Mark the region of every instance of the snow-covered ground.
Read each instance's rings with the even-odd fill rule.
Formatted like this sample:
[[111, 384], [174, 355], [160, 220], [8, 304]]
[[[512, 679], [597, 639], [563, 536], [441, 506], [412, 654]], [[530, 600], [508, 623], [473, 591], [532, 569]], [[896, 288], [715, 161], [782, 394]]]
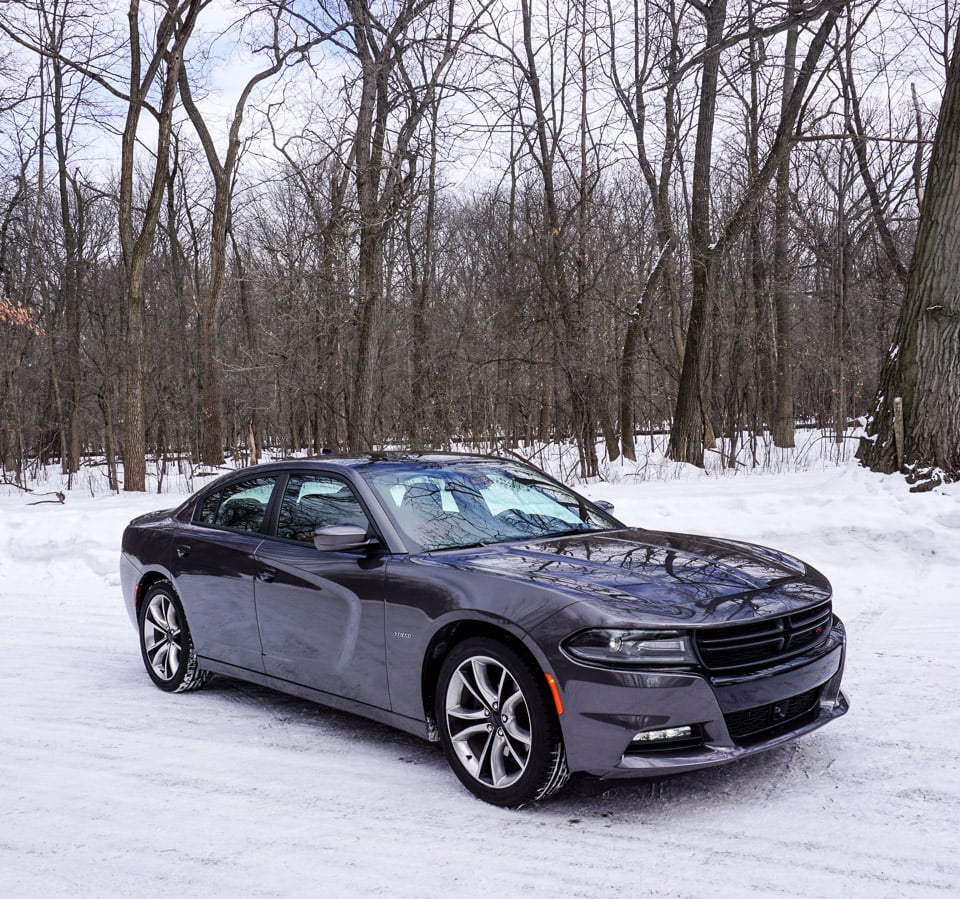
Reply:
[[727, 767], [653, 782], [576, 782], [555, 800], [516, 812], [492, 808], [467, 795], [448, 769], [438, 747], [363, 720], [220, 677], [200, 692], [172, 697], [153, 688], [141, 666], [135, 632], [122, 605], [117, 572], [119, 538], [126, 520], [144, 511], [175, 504], [178, 496], [93, 496], [82, 484], [60, 504], [28, 506], [36, 497], [0, 485], [0, 897], [151, 896], [474, 896], [832, 897], [960, 896], [960, 488], [911, 496], [901, 479], [876, 476], [849, 466], [756, 476], [676, 478], [638, 483], [629, 477], [584, 488], [589, 495], [614, 501], [619, 517], [633, 524], [730, 536], [776, 546], [811, 561], [834, 581], [836, 611], [846, 620], [850, 641], [845, 687], [853, 706], [847, 717], [789, 746]]

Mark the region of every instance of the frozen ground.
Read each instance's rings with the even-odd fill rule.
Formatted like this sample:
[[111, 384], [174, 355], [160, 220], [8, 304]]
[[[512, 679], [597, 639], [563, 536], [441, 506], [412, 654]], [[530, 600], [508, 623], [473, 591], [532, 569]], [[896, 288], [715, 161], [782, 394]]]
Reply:
[[141, 666], [135, 633], [122, 606], [116, 569], [121, 527], [133, 515], [177, 501], [155, 496], [92, 497], [89, 490], [75, 489], [63, 505], [26, 506], [33, 497], [0, 486], [0, 897], [132, 896], [440, 896], [823, 897], [943, 897], [960, 895], [960, 489], [910, 496], [900, 479], [876, 477], [849, 465], [834, 469], [745, 477], [706, 477], [594, 485], [586, 493], [616, 502], [618, 516], [633, 524], [719, 534], [775, 545], [811, 561], [834, 580], [836, 610], [846, 621], [851, 643], [845, 684], [853, 709], [844, 719], [788, 747], [721, 769], [652, 782], [575, 783], [556, 800], [517, 812], [498, 810], [471, 798], [450, 773], [437, 747], [374, 724], [220, 677], [199, 693], [171, 697], [153, 688]]

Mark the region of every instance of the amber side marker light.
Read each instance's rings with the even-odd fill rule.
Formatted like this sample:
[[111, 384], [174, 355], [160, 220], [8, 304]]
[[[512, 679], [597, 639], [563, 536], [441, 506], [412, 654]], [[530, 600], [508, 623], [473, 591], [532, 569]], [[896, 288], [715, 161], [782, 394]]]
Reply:
[[558, 716], [563, 714], [563, 705], [557, 684], [553, 676], [549, 673], [545, 673], [545, 676], [553, 697]]

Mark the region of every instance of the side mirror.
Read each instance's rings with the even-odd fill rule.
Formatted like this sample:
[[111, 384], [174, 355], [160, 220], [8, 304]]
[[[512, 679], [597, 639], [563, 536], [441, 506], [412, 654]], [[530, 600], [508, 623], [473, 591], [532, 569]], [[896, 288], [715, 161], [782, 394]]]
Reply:
[[614, 509], [614, 504], [608, 501], [604, 500], [595, 500], [595, 505], [607, 512], [613, 513]]
[[336, 551], [346, 551], [365, 547], [374, 542], [368, 538], [366, 529], [359, 526], [358, 525], [333, 525], [316, 528], [314, 532], [314, 544], [317, 550], [325, 552]]

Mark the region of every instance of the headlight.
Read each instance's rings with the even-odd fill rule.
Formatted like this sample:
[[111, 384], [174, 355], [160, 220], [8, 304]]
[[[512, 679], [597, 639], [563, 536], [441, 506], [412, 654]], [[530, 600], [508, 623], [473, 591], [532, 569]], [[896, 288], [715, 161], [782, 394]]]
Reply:
[[647, 665], [694, 665], [696, 661], [688, 637], [677, 631], [647, 631], [612, 629], [593, 629], [574, 635], [562, 644], [567, 653], [576, 659], [597, 664], [629, 667]]

